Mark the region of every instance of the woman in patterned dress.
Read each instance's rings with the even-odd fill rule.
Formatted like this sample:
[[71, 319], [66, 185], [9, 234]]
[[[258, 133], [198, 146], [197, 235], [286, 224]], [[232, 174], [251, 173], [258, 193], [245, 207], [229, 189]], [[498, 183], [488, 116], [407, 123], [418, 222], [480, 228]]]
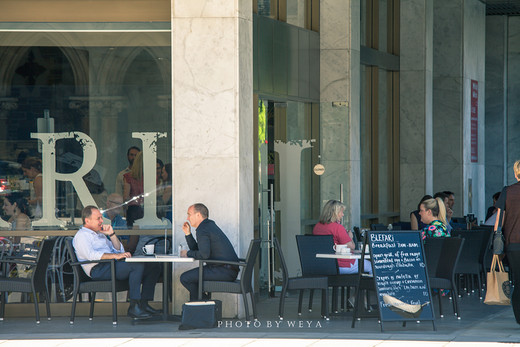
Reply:
[[446, 227], [447, 223], [446, 216], [446, 209], [443, 201], [440, 197], [435, 199], [428, 199], [421, 203], [419, 213], [421, 217], [421, 221], [428, 225], [422, 230], [422, 237], [423, 241], [426, 237], [449, 237], [450, 235]]

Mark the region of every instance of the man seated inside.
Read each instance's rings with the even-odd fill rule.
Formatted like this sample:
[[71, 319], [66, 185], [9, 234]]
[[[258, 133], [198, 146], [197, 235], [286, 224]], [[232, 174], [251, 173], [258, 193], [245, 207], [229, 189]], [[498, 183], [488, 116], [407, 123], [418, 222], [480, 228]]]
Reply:
[[[123, 229], [127, 229], [127, 225], [126, 220], [123, 216], [123, 197], [119, 194], [113, 193], [108, 196], [106, 203], [106, 209], [103, 210], [102, 215], [105, 218], [111, 220], [111, 225], [114, 230]], [[129, 235], [122, 235], [124, 236], [119, 236], [119, 238], [125, 248], [126, 251], [129, 251], [128, 247]]]
[[[120, 260], [131, 257], [131, 253], [125, 251], [123, 246], [119, 240], [111, 225], [103, 225], [103, 220], [102, 215], [98, 208], [94, 206], [88, 206], [83, 209], [82, 214], [83, 227], [77, 232], [73, 239], [73, 244], [78, 260], [82, 261], [106, 259], [113, 259]], [[115, 261], [115, 272], [117, 280], [128, 280], [129, 284], [129, 290], [130, 306], [128, 310], [128, 316], [141, 319], [148, 318], [152, 315], [161, 312], [151, 307], [148, 302], [154, 298], [154, 294], [155, 286], [161, 271], [153, 271], [149, 270], [145, 263], [129, 263], [122, 261]], [[104, 262], [102, 263], [91, 263], [82, 265], [84, 272], [94, 280], [111, 280], [111, 269], [110, 262]]]
[[[231, 243], [228, 238], [213, 220], [208, 219], [209, 212], [206, 206], [200, 203], [198, 203], [189, 207], [187, 214], [187, 221], [183, 225], [183, 230], [190, 250], [185, 250], [181, 251], [181, 257], [191, 257], [198, 260], [202, 260], [209, 259], [214, 260], [239, 261], [238, 257]], [[213, 281], [234, 281], [237, 277], [239, 270], [239, 266], [229, 265], [210, 264], [203, 267], [203, 279]], [[198, 301], [199, 269], [195, 268], [184, 272], [180, 277], [181, 284], [190, 292], [190, 301]], [[196, 235], [197, 239], [196, 241], [191, 232], [191, 227], [196, 228]], [[206, 300], [210, 299], [210, 295], [204, 292], [202, 300]]]

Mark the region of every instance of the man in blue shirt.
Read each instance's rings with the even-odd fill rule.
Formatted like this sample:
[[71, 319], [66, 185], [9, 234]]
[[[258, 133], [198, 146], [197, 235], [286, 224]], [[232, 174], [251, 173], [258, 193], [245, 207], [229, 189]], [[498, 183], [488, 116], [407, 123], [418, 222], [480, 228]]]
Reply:
[[[101, 213], [97, 207], [93, 206], [88, 206], [83, 209], [82, 214], [83, 227], [76, 234], [73, 240], [73, 244], [78, 260], [82, 261], [106, 259], [112, 259], [121, 260], [131, 257], [131, 253], [125, 251], [123, 246], [110, 225], [103, 225], [103, 219]], [[153, 299], [154, 295], [155, 285], [161, 272], [147, 270], [144, 263], [127, 263], [123, 261], [116, 261], [115, 266], [116, 276], [117, 280], [128, 280], [129, 284], [129, 288], [130, 306], [128, 310], [128, 315], [133, 318], [148, 318], [153, 314], [158, 313], [158, 311], [149, 306], [148, 301]], [[83, 264], [82, 266], [86, 274], [95, 280], [111, 280], [110, 263], [106, 263], [97, 263]]]

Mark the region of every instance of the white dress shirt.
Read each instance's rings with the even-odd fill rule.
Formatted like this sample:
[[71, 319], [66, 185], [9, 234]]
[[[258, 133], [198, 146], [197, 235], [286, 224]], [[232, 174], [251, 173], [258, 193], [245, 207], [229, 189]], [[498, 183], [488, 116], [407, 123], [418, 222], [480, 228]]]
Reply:
[[[94, 231], [83, 226], [76, 234], [73, 239], [73, 244], [78, 261], [96, 260], [100, 260], [104, 253], [124, 253], [125, 251], [123, 246], [121, 243], [120, 249], [115, 249], [111, 241], [107, 237], [106, 235]], [[92, 268], [98, 264], [96, 263], [89, 264], [83, 264], [82, 266], [86, 274], [89, 276]]]

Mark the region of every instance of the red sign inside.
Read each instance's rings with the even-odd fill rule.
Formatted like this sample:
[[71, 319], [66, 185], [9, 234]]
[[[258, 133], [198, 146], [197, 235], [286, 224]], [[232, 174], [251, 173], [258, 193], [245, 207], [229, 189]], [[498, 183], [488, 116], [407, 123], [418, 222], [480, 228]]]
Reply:
[[471, 162], [474, 163], [478, 162], [478, 81], [471, 80], [471, 138]]

